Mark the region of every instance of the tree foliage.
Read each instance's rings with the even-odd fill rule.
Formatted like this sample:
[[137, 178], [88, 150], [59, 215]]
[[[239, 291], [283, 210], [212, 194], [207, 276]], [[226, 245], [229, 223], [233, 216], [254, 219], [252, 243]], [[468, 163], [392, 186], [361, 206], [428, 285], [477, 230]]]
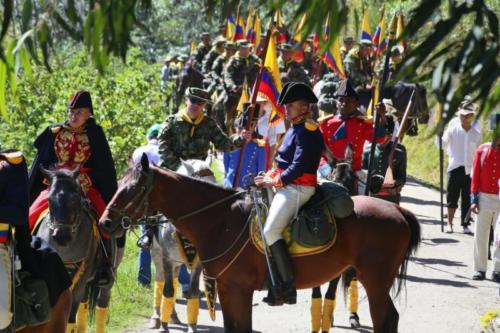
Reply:
[[[31, 72], [30, 59], [51, 69], [50, 56], [65, 40], [69, 39], [85, 45], [95, 68], [102, 74], [110, 62], [110, 55], [118, 56], [124, 61], [131, 45], [137, 44], [154, 52], [165, 52], [182, 43], [186, 44], [196, 32], [205, 28], [215, 31], [218, 24], [229, 13], [234, 13], [238, 7], [247, 10], [249, 5], [256, 6], [270, 19], [275, 9], [282, 8], [289, 19], [288, 24], [292, 28], [304, 13], [311, 18], [306, 23], [303, 33], [321, 32], [328, 16], [330, 36], [334, 36], [341, 32], [349, 20], [355, 24], [359, 21], [360, 10], [353, 0], [255, 0], [244, 2], [237, 0], [193, 0], [189, 1], [171, 0], [66, 0], [62, 1], [46, 0], [4, 0], [2, 8], [2, 20], [0, 36], [0, 113], [7, 119], [6, 91], [8, 86], [14, 94], [16, 90], [16, 74], [23, 68], [22, 74], [27, 75]], [[386, 6], [393, 9], [411, 8], [404, 38], [413, 39], [416, 43], [400, 72], [401, 77], [411, 75], [415, 80], [432, 79], [432, 89], [444, 110], [444, 119], [449, 120], [464, 95], [471, 94], [481, 103], [481, 113], [491, 112], [499, 103], [500, 89], [495, 83], [499, 75], [498, 58], [498, 19], [494, 7], [498, 12], [499, 0], [466, 0], [462, 1], [422, 0], [418, 2], [404, 2], [388, 1]], [[466, 26], [464, 33], [456, 38], [457, 28]], [[365, 2], [372, 7], [382, 1]]]

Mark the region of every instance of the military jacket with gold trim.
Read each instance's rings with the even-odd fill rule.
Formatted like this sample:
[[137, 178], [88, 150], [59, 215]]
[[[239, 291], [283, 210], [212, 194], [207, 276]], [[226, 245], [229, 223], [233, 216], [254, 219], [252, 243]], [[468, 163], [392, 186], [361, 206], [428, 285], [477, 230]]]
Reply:
[[296, 181], [306, 175], [314, 175], [315, 178], [324, 146], [323, 138], [317, 123], [307, 120], [300, 123], [292, 125], [287, 131], [282, 144], [277, 153], [276, 161], [279, 169], [284, 170], [281, 174], [281, 183], [286, 186], [291, 183], [302, 184]]
[[116, 173], [115, 166], [110, 149], [102, 128], [96, 124], [94, 119], [90, 118], [85, 125], [84, 129], [75, 131], [69, 128], [68, 124], [62, 123], [49, 126], [37, 137], [34, 144], [37, 150], [37, 154], [29, 172], [30, 201], [34, 201], [42, 190], [46, 187], [43, 182], [44, 178], [40, 170], [40, 166], [46, 169], [55, 168], [61, 168], [74, 169], [77, 167], [83, 167], [82, 172], [86, 174], [82, 189], [85, 190], [86, 186], [95, 186], [106, 203], [110, 201], [116, 191], [117, 187]]

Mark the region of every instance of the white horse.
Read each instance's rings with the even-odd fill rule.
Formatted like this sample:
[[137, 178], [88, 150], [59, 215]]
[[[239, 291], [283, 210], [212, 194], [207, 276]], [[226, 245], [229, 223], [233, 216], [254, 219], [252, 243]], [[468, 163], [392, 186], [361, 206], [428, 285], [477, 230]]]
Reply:
[[[181, 324], [174, 307], [175, 301], [175, 291], [178, 290], [177, 285], [177, 279], [181, 265], [185, 263], [185, 257], [179, 248], [177, 236], [175, 236], [175, 227], [163, 218], [154, 237], [151, 254], [156, 270], [154, 293], [154, 310], [149, 323], [148, 328], [155, 329], [159, 329], [159, 332], [165, 333], [169, 332], [168, 327], [168, 323], [177, 324]], [[187, 300], [187, 324], [189, 333], [197, 332], [197, 320], [199, 309], [199, 280], [201, 272], [201, 263], [195, 263], [191, 270], [189, 289], [186, 296]], [[197, 160], [193, 160], [182, 161], [181, 165], [176, 172], [180, 174], [203, 179], [210, 182], [215, 182], [215, 176], [211, 169], [209, 161]]]

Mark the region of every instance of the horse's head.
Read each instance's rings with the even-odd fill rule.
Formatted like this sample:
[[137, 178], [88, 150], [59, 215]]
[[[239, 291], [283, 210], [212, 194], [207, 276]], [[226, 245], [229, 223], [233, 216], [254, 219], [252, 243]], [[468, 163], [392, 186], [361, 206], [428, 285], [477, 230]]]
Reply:
[[351, 144], [348, 144], [345, 151], [344, 160], [334, 160], [332, 164], [332, 168], [333, 170], [332, 175], [332, 179], [336, 182], [341, 184], [346, 187], [351, 195], [357, 195], [357, 186], [356, 182], [357, 178], [354, 172], [352, 167], [353, 161], [353, 149]]
[[126, 229], [130, 228], [132, 221], [146, 215], [148, 211], [150, 199], [150, 193], [153, 187], [153, 177], [154, 173], [150, 167], [147, 155], [143, 154], [141, 159], [141, 163], [134, 166], [128, 170], [120, 181], [118, 189], [114, 196], [107, 206], [106, 210], [101, 217], [99, 223], [105, 232], [112, 236], [120, 237]]
[[81, 188], [78, 180], [79, 172], [79, 168], [73, 171], [65, 170], [47, 170], [42, 168], [42, 172], [49, 181], [49, 190], [48, 199], [50, 215], [49, 227], [53, 238], [59, 245], [64, 246], [68, 244], [72, 239], [72, 235], [75, 233], [80, 221], [80, 213], [82, 210], [82, 199]]
[[210, 168], [210, 163], [203, 160], [192, 159], [188, 160], [181, 160], [181, 164], [176, 171], [179, 174], [202, 179], [211, 182], [215, 183], [216, 181], [215, 176], [213, 172]]

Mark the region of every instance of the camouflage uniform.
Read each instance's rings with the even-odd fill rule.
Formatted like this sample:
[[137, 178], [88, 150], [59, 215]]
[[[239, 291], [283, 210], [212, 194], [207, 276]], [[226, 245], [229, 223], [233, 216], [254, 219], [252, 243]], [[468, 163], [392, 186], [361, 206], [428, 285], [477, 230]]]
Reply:
[[358, 52], [359, 52], [359, 48], [355, 47], [350, 50], [344, 60], [344, 67], [347, 75], [356, 91], [360, 89], [365, 89], [366, 86], [371, 84], [372, 72], [370, 64], [366, 59], [360, 59]]
[[202, 43], [200, 43], [197, 47], [195, 54], [195, 58], [196, 62], [195, 67], [197, 70], [201, 71], [202, 67], [202, 64], [205, 57], [209, 52], [210, 50], [210, 46], [206, 46]]
[[295, 61], [291, 60], [285, 63], [280, 56], [278, 60], [282, 81], [283, 85], [290, 81], [297, 82], [301, 82], [306, 84], [310, 86], [311, 84], [310, 80], [303, 66], [299, 63]]
[[327, 73], [323, 78], [324, 82], [322, 87], [321, 87], [318, 105], [319, 110], [330, 114], [334, 114], [337, 112], [336, 101], [335, 95], [339, 87], [340, 81], [339, 77], [333, 73]]
[[214, 46], [208, 53], [204, 58], [202, 66], [202, 73], [206, 75], [207, 74], [212, 70], [212, 66], [214, 62], [218, 57], [222, 55], [222, 53], [218, 51], [216, 47]]
[[209, 149], [210, 142], [213, 143], [216, 149], [226, 152], [234, 150], [242, 145], [242, 139], [238, 136], [227, 137], [217, 125], [213, 119], [205, 117], [201, 123], [197, 125], [192, 134], [193, 125], [184, 120], [182, 116], [182, 111], [175, 115], [171, 115], [167, 118], [163, 128], [159, 135], [159, 142], [160, 166], [174, 170], [178, 168], [180, 164], [180, 159], [206, 159]]
[[238, 52], [230, 58], [224, 70], [223, 78], [227, 94], [227, 98], [225, 102], [225, 114], [226, 118], [225, 120], [226, 126], [230, 131], [233, 126], [236, 110], [242, 91], [241, 89], [246, 79], [248, 87], [252, 87], [257, 76], [260, 62], [260, 58], [253, 54], [251, 54], [246, 58], [242, 57]]

